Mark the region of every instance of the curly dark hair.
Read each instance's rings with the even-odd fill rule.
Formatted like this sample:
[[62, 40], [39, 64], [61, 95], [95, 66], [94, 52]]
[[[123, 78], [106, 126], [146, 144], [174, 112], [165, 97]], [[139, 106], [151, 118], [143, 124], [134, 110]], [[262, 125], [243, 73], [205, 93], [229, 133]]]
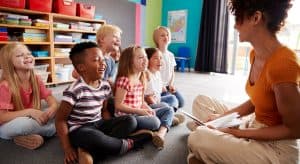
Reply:
[[287, 17], [287, 13], [290, 8], [291, 8], [292, 4], [291, 5], [291, 0], [229, 0], [228, 5], [230, 12], [237, 18], [235, 18], [237, 23], [242, 24], [245, 18], [250, 18], [257, 11], [261, 11], [263, 14], [263, 19], [265, 20], [268, 30], [273, 34], [277, 33], [284, 25], [284, 21]]

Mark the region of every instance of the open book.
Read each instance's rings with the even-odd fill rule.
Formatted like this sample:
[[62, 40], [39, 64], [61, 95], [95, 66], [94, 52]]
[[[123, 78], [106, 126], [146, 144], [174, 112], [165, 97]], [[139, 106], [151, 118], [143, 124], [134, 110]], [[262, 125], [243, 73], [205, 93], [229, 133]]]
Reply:
[[204, 126], [210, 125], [211, 126], [215, 128], [221, 128], [234, 127], [239, 125], [243, 123], [243, 121], [237, 117], [239, 117], [239, 114], [236, 112], [232, 113], [216, 119], [208, 122], [204, 123], [194, 116], [184, 111], [179, 111], [181, 112], [198, 123], [199, 125]]

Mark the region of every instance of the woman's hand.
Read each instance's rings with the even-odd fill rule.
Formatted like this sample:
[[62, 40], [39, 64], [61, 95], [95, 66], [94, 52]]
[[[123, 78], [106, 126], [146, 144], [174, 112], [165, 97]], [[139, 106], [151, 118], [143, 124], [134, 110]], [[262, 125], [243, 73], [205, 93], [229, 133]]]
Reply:
[[64, 164], [75, 163], [76, 163], [77, 159], [78, 159], [77, 154], [77, 152], [71, 147], [64, 149]]
[[225, 133], [230, 134], [236, 137], [241, 138], [242, 138], [242, 134], [241, 136], [242, 130], [235, 128], [218, 128], [217, 130], [221, 131]]
[[220, 117], [222, 115], [220, 114], [212, 114], [208, 116], [208, 118], [203, 122], [208, 122], [216, 119]]

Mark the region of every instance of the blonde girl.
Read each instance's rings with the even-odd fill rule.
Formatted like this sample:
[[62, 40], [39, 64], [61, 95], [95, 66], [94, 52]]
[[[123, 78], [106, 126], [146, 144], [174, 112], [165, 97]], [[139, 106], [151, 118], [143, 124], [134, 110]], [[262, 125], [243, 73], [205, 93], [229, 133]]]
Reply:
[[[55, 127], [52, 120], [57, 110], [57, 103], [50, 90], [47, 89], [39, 77], [34, 74], [33, 70], [35, 62], [31, 53], [25, 45], [18, 43], [13, 43], [4, 46], [0, 52], [0, 63], [3, 70], [3, 74], [0, 80], [0, 138], [5, 139], [13, 139], [16, 144], [31, 149], [35, 149], [42, 145], [44, 141], [42, 136], [52, 136], [55, 132]], [[45, 99], [49, 107], [45, 111], [41, 110], [41, 99]]]

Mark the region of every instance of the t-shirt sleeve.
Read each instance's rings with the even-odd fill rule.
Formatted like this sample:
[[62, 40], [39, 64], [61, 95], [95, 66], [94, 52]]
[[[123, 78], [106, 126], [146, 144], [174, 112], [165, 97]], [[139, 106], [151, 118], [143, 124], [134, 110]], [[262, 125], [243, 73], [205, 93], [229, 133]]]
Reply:
[[153, 93], [153, 89], [152, 85], [153, 79], [150, 79], [147, 84], [146, 87], [145, 92], [145, 96], [152, 95]]
[[108, 75], [108, 78], [113, 78], [113, 77], [116, 72], [116, 66], [114, 61], [110, 56], [110, 61], [109, 61], [111, 66], [111, 70]]
[[172, 63], [170, 63], [172, 67], [175, 67], [177, 64], [173, 53], [171, 51], [169, 54], [170, 58], [170, 62]]
[[128, 91], [129, 91], [129, 79], [126, 77], [120, 77], [119, 79], [118, 77], [116, 84], [116, 88], [120, 88], [125, 90]]
[[37, 76], [37, 78], [40, 90], [40, 98], [42, 99], [46, 99], [48, 96], [52, 95], [51, 89], [50, 91], [48, 88], [47, 89], [45, 85], [40, 78], [40, 77]]
[[300, 80], [300, 65], [295, 54], [289, 54], [291, 53], [287, 54], [283, 54], [277, 55], [281, 57], [279, 57], [272, 61], [268, 66], [267, 76], [270, 83], [273, 84], [281, 83], [286, 82], [292, 82], [298, 84]]
[[113, 96], [112, 90], [110, 84], [109, 85], [108, 81], [101, 81], [105, 84], [104, 85], [105, 89], [104, 87], [105, 96], [107, 99]]
[[1, 82], [0, 85], [0, 110], [2, 110], [13, 109], [14, 107], [12, 101], [12, 96], [8, 86], [6, 82]]
[[73, 90], [72, 91], [70, 86], [64, 90], [63, 93], [62, 101], [64, 101], [72, 105], [73, 106], [77, 101], [77, 97]]

